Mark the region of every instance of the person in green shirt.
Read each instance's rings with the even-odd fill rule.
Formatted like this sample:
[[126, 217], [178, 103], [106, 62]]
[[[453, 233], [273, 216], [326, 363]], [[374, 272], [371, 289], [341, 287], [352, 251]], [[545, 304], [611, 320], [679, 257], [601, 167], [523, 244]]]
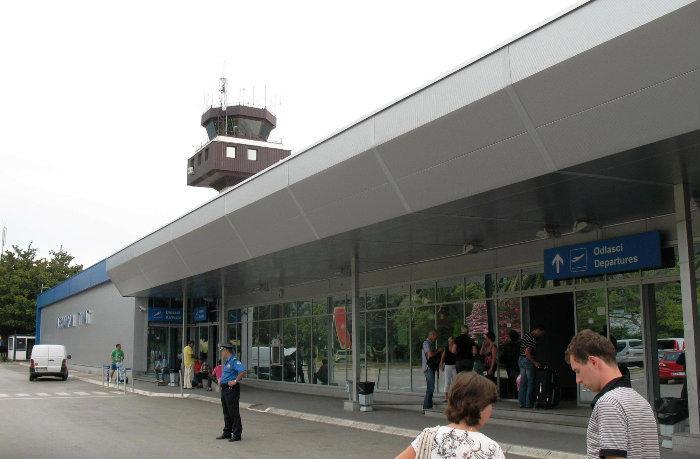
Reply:
[[115, 372], [118, 368], [118, 365], [121, 365], [124, 359], [124, 353], [121, 348], [121, 344], [117, 343], [115, 347], [111, 353], [111, 366], [110, 381], [113, 377]]

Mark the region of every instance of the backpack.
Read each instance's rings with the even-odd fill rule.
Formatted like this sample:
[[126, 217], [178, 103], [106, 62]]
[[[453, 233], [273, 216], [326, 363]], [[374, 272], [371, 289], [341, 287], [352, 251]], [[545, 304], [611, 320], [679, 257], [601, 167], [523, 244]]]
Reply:
[[[427, 367], [432, 370], [438, 370], [441, 358], [441, 353], [437, 353], [432, 357], [428, 357], [427, 360]], [[423, 351], [423, 344], [425, 343], [425, 339], [420, 345], [420, 347], [419, 351], [422, 355]]]
[[518, 350], [519, 346], [519, 342], [509, 342], [499, 347], [498, 362], [499, 366], [503, 368], [508, 368], [514, 366], [517, 361]]

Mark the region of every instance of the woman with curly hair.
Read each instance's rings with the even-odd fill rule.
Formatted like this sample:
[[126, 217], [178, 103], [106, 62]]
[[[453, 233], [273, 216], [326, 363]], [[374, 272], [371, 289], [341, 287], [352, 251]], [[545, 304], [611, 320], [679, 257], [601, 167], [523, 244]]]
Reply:
[[469, 458], [476, 459], [486, 458], [501, 459], [505, 457], [501, 447], [493, 440], [478, 431], [489, 421], [492, 413], [493, 404], [497, 399], [497, 389], [495, 384], [485, 377], [472, 372], [463, 372], [458, 374], [452, 382], [448, 395], [448, 405], [444, 413], [451, 424], [424, 429], [405, 451], [397, 456], [397, 459], [404, 459]]

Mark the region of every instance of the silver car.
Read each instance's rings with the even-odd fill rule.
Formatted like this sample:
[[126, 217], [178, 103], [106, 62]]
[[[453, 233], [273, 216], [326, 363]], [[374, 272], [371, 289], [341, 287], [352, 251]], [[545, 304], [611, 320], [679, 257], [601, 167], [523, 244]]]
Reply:
[[617, 361], [620, 363], [625, 363], [629, 365], [643, 366], [644, 356], [644, 350], [641, 339], [621, 339], [617, 341]]

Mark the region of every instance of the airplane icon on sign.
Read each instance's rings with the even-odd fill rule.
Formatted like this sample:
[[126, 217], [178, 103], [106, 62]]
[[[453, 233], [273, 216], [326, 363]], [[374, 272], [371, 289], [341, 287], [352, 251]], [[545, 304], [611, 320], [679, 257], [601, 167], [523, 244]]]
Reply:
[[582, 272], [587, 271], [587, 252], [586, 248], [578, 248], [570, 250], [570, 272]]

